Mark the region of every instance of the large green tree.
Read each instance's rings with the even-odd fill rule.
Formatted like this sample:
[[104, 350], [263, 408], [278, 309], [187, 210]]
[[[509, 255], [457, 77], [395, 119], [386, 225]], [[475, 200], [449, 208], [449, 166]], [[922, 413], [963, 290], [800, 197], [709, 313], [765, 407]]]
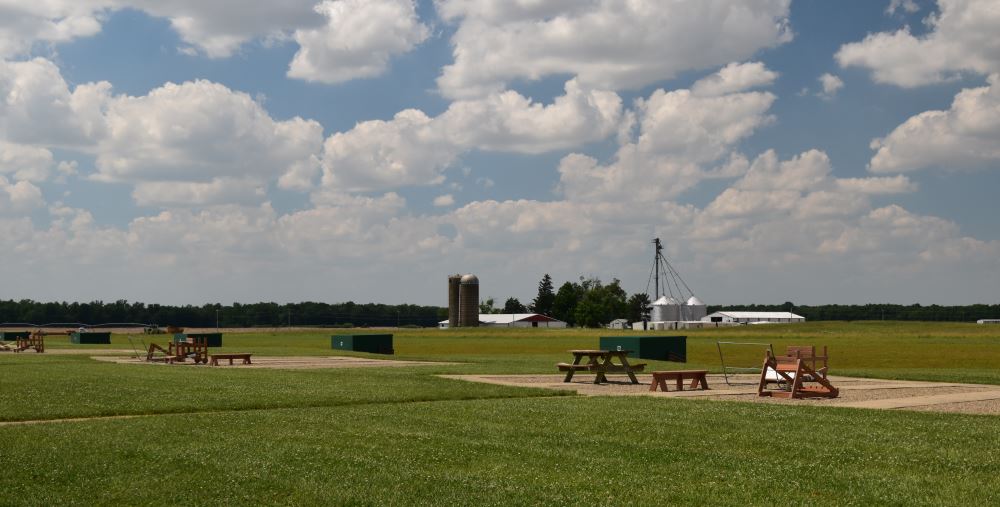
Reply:
[[601, 327], [617, 318], [624, 318], [628, 311], [627, 294], [621, 287], [620, 280], [616, 279], [606, 285], [596, 278], [581, 280], [580, 286], [584, 289], [574, 313], [576, 325], [587, 327]]
[[527, 311], [526, 307], [517, 299], [513, 297], [511, 297], [506, 300], [502, 313], [511, 314], [526, 313]]
[[529, 306], [530, 310], [535, 313], [546, 315], [552, 315], [555, 298], [554, 286], [550, 275], [546, 273], [538, 284], [538, 288], [537, 295]]
[[583, 291], [582, 286], [569, 282], [565, 282], [559, 289], [555, 295], [553, 302], [552, 312], [551, 316], [557, 319], [565, 321], [570, 325], [575, 325], [575, 319], [574, 313]]
[[642, 320], [647, 317], [647, 311], [651, 303], [648, 295], [644, 293], [635, 293], [627, 300], [627, 319], [631, 322], [637, 322]]

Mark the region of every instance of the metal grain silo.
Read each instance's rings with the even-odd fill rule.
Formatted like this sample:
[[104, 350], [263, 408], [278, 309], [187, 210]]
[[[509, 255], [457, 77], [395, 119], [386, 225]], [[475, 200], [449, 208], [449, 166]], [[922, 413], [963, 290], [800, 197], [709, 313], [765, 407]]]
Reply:
[[653, 322], [661, 322], [669, 320], [677, 320], [668, 318], [668, 313], [671, 313], [671, 303], [674, 299], [663, 296], [652, 303], [651, 320]]
[[681, 302], [671, 296], [666, 298], [666, 304], [662, 308], [664, 321], [679, 321], [681, 318]]
[[459, 305], [459, 321], [458, 325], [461, 327], [478, 327], [479, 323], [479, 280], [474, 274], [466, 274], [460, 278]]
[[461, 275], [456, 274], [448, 276], [448, 320], [450, 328], [458, 327], [459, 323], [459, 300]]
[[699, 321], [707, 315], [707, 306], [699, 299], [693, 295], [687, 300], [684, 310], [686, 311], [685, 320], [694, 321]]

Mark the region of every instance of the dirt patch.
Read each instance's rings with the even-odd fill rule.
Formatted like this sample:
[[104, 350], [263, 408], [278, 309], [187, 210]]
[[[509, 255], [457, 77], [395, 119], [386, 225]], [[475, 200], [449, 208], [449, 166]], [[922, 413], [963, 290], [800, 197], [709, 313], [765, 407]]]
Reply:
[[[744, 402], [828, 406], [853, 406], [872, 408], [972, 413], [1000, 414], [1000, 386], [935, 382], [922, 382], [840, 377], [830, 377], [831, 382], [840, 390], [839, 398], [830, 399], [821, 398], [792, 400], [757, 396], [756, 376], [730, 376], [730, 386], [722, 375], [708, 375], [710, 390], [650, 391], [651, 375], [637, 375], [641, 384], [634, 385], [625, 380], [612, 377], [609, 383], [593, 384], [593, 377], [586, 375], [576, 377], [569, 383], [563, 382], [564, 375], [445, 375], [450, 378], [512, 386], [533, 387], [574, 391], [585, 396], [637, 396], [697, 398]], [[907, 400], [925, 400], [921, 406], [904, 406]], [[996, 398], [986, 400], [962, 401], [963, 397]]]
[[[425, 366], [459, 364], [457, 363], [421, 361], [388, 360], [341, 356], [315, 357], [260, 357], [254, 356], [250, 365], [240, 364], [240, 360], [234, 361], [234, 365], [229, 365], [227, 360], [220, 360], [218, 368], [241, 368], [300, 369], [352, 368]], [[174, 367], [208, 367], [188, 362], [169, 365], [162, 363], [153, 363], [131, 357], [113, 356], [95, 356], [93, 359], [121, 364], [129, 364]]]
[[83, 348], [78, 349], [62, 348], [56, 348], [46, 347], [45, 354], [62, 355], [89, 355], [94, 356], [117, 355], [128, 355], [133, 356], [135, 352], [129, 349], [105, 349]]

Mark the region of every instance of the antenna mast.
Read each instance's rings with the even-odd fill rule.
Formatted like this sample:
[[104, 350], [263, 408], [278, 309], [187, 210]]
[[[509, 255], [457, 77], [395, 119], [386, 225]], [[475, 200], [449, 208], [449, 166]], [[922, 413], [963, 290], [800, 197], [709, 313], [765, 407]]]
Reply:
[[654, 238], [653, 242], [655, 247], [654, 259], [654, 263], [655, 277], [654, 275], [655, 290], [653, 300], [659, 299], [660, 295], [659, 287], [660, 273], [660, 262], [662, 247], [662, 245], [659, 238]]

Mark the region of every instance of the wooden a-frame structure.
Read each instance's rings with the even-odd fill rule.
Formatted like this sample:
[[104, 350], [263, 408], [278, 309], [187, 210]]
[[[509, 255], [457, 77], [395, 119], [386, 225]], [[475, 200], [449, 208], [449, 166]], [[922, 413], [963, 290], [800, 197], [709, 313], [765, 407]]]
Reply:
[[[839, 396], [839, 390], [831, 384], [827, 378], [828, 362], [828, 357], [825, 346], [822, 356], [816, 356], [814, 347], [789, 347], [787, 356], [774, 356], [769, 349], [765, 357], [758, 387], [758, 395], [762, 397], [793, 398], [807, 398], [814, 397], [835, 398]], [[768, 371], [775, 372], [778, 385], [785, 388], [780, 390], [768, 390], [767, 385], [776, 381], [768, 378]], [[821, 361], [824, 366], [816, 368]]]

